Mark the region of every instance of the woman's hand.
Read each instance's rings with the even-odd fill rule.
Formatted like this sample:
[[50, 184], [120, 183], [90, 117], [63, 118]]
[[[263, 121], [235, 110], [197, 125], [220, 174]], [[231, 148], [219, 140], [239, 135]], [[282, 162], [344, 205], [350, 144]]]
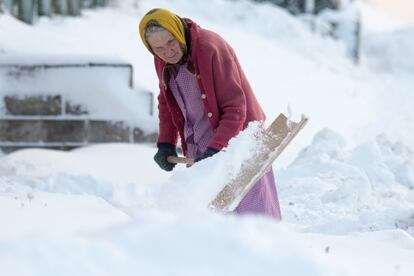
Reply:
[[170, 156], [177, 156], [177, 153], [175, 148], [172, 144], [166, 143], [162, 143], [158, 144], [158, 150], [154, 157], [155, 162], [160, 166], [160, 168], [166, 171], [172, 171], [176, 164], [168, 162], [167, 158]]
[[196, 162], [197, 162], [212, 156], [220, 151], [217, 150], [212, 148], [207, 148], [205, 152], [200, 156], [193, 161]]

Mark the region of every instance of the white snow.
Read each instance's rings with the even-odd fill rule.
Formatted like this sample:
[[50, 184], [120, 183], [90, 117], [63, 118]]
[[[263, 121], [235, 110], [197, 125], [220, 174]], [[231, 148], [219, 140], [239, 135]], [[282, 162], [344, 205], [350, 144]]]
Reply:
[[[150, 114], [153, 107], [151, 96], [146, 89], [139, 85], [131, 83], [134, 77], [133, 70], [128, 67], [129, 62], [118, 55], [110, 52], [99, 51], [100, 46], [93, 49], [88, 47], [84, 50], [77, 50], [78, 41], [90, 39], [90, 33], [86, 32], [78, 38], [66, 38], [66, 41], [60, 41], [57, 37], [60, 31], [48, 30], [47, 26], [43, 29], [36, 30], [6, 14], [0, 18], [0, 25], [10, 26], [10, 28], [0, 30], [1, 35], [11, 38], [6, 41], [6, 53], [1, 53], [0, 66], [0, 97], [9, 96], [16, 96], [20, 97], [46, 95], [61, 96], [63, 102], [62, 107], [67, 101], [74, 105], [80, 105], [82, 109], [88, 112], [84, 117], [91, 119], [110, 120], [120, 120], [128, 123], [131, 127], [138, 126], [147, 134], [157, 132], [156, 119]], [[0, 102], [0, 116], [5, 116], [4, 102]], [[24, 70], [14, 66], [27, 66]], [[50, 25], [59, 24], [57, 20]], [[64, 115], [59, 117], [69, 117]]]
[[[49, 61], [87, 59], [104, 56], [112, 60], [124, 60], [134, 65], [134, 86], [157, 93], [158, 86], [151, 56], [140, 42], [137, 25], [143, 14], [153, 7], [166, 7], [219, 33], [232, 44], [270, 121], [289, 107], [290, 118], [297, 120], [303, 112], [310, 118], [310, 122], [274, 164], [283, 222], [277, 223], [268, 218], [257, 216], [224, 216], [211, 212], [205, 207], [254, 147], [252, 136], [257, 126], [253, 125], [230, 144], [228, 150], [189, 168], [178, 166], [171, 174], [160, 170], [152, 159], [156, 149], [151, 145], [105, 144], [81, 148], [68, 152], [28, 149], [0, 156], [0, 275], [197, 275], [414, 275], [414, 114], [412, 110], [414, 81], [414, 26], [394, 22], [361, 3], [363, 23], [361, 65], [355, 66], [345, 57], [343, 44], [309, 33], [309, 28], [277, 7], [244, 1], [211, 0], [206, 7], [206, 1], [162, 0], [142, 1], [124, 0], [114, 7], [85, 12], [81, 18], [41, 18], [34, 27], [26, 25], [5, 14], [0, 15], [0, 62], [5, 63], [9, 58], [28, 57], [27, 61], [36, 61], [40, 57]], [[108, 81], [107, 85], [122, 92], [95, 102], [96, 107], [105, 110], [109, 101], [121, 101], [132, 108], [124, 113], [139, 115], [130, 103], [125, 81]]]

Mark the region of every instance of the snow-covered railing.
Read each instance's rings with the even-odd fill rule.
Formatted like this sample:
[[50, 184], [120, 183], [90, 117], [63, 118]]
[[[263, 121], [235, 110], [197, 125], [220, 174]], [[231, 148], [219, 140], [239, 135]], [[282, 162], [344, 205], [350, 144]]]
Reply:
[[29, 71], [49, 69], [70, 68], [90, 68], [97, 67], [102, 68], [106, 67], [117, 68], [123, 68], [128, 71], [129, 79], [128, 83], [131, 88], [133, 84], [133, 68], [131, 64], [121, 63], [106, 63], [104, 62], [100, 63], [96, 62], [92, 62], [80, 63], [76, 59], [71, 62], [63, 63], [58, 60], [52, 63], [46, 64], [42, 64], [36, 63], [32, 64], [29, 62], [26, 64], [17, 64], [5, 62], [6, 63], [0, 63], [0, 69], [5, 68], [9, 70], [9, 72], [13, 70], [25, 71]]

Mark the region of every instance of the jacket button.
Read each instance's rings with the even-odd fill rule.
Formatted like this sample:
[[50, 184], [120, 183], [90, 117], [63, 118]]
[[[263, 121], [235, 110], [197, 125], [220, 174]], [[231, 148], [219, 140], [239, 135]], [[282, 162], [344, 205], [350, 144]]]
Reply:
[[206, 99], [206, 94], [201, 94], [201, 98], [204, 99]]
[[197, 79], [200, 79], [201, 77], [198, 73], [196, 76]]
[[207, 115], [210, 119], [213, 115], [211, 112], [208, 112]]

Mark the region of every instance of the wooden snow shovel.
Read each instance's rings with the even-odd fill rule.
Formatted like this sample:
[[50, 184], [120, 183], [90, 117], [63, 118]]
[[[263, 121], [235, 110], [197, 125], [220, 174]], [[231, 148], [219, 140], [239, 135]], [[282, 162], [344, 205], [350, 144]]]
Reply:
[[[275, 160], [303, 127], [307, 124], [308, 119], [303, 116], [299, 122], [295, 122], [288, 120], [286, 116], [281, 113], [263, 133], [257, 138], [262, 141], [262, 149], [259, 154], [256, 154], [245, 160], [242, 165], [242, 169], [234, 178], [230, 180], [209, 205], [209, 207], [220, 212], [229, 212], [233, 211], [244, 197], [258, 180], [268, 171]], [[194, 164], [194, 160], [189, 158], [169, 156], [168, 161], [172, 163]]]

